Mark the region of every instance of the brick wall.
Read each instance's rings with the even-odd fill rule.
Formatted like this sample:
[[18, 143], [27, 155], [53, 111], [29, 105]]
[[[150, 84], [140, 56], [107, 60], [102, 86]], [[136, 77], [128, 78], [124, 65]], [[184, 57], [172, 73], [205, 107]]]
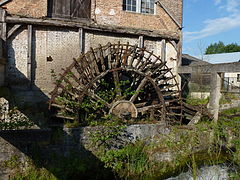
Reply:
[[43, 17], [47, 15], [47, 0], [12, 0], [3, 7], [6, 8], [8, 13], [11, 14], [24, 16], [29, 17], [34, 17], [38, 18]]
[[[166, 12], [163, 8], [156, 4], [156, 15], [148, 14], [143, 14], [131, 12], [127, 12], [122, 10], [122, 0], [92, 0], [92, 19], [98, 24], [111, 25], [142, 29], [153, 30], [167, 31], [175, 32], [179, 32], [179, 28], [176, 24]], [[7, 10], [9, 14], [19, 15], [23, 16], [40, 18], [47, 16], [47, 0], [12, 0], [4, 6]], [[162, 0], [163, 3], [179, 22], [181, 23], [182, 19], [182, 0]]]
[[[165, 10], [158, 5], [156, 5], [156, 13], [155, 15], [149, 14], [143, 14], [132, 12], [127, 12], [122, 10], [122, 0], [114, 0], [116, 1], [108, 0], [93, 0], [92, 5], [92, 18], [99, 24], [112, 25], [143, 29], [152, 30], [163, 30], [175, 32], [178, 32], [178, 28], [176, 24], [166, 12]], [[181, 5], [181, 0], [172, 0], [170, 5], [169, 1], [167, 4], [177, 17], [179, 19], [181, 19], [181, 14], [182, 10]]]
[[182, 24], [182, 15], [183, 11], [182, 13], [183, 0], [160, 0], [168, 9], [171, 13], [176, 19], [176, 21], [177, 19], [179, 23]]

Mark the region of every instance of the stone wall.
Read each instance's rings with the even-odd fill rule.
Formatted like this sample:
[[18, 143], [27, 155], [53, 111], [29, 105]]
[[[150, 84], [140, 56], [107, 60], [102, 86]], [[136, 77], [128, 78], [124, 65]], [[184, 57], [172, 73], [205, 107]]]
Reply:
[[49, 142], [50, 142], [50, 138], [51, 136], [50, 131], [46, 130], [25, 130], [21, 131], [0, 131], [0, 179], [3, 180], [8, 180], [10, 176], [18, 171], [23, 170], [27, 167], [32, 155], [34, 146], [39, 145], [39, 147], [44, 147], [41, 145], [45, 144], [46, 147]]
[[218, 110], [222, 111], [233, 108], [239, 108], [240, 106], [240, 100], [231, 100], [231, 103], [223, 104], [220, 105], [220, 109]]
[[[88, 145], [91, 140], [91, 135], [99, 128], [87, 127], [83, 128], [81, 127], [79, 128], [72, 128], [74, 129], [65, 128], [62, 130], [58, 129], [53, 131], [49, 130], [26, 130], [4, 131], [0, 131], [0, 180], [7, 180], [11, 174], [12, 175], [18, 171], [25, 171], [32, 161], [37, 165], [41, 162], [40, 167], [43, 167], [51, 171], [51, 169], [48, 169], [48, 165], [46, 162], [51, 162], [57, 155], [61, 158], [72, 156], [71, 152], [76, 152], [81, 159], [86, 158], [83, 156], [93, 156], [91, 152], [88, 149]], [[121, 139], [127, 142], [134, 142], [137, 140], [143, 140], [147, 139], [151, 141], [152, 139], [160, 134], [168, 134], [170, 131], [170, 129], [160, 124], [147, 124], [145, 125], [132, 125], [126, 128], [123, 132], [124, 132], [119, 138], [119, 143], [122, 143]]]

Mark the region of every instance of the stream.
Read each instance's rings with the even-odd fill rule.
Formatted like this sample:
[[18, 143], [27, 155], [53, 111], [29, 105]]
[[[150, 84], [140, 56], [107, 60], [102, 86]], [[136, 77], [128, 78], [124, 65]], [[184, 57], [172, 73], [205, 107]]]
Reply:
[[[236, 171], [236, 168], [230, 167], [225, 164], [220, 164], [222, 165], [205, 166], [201, 168], [197, 169], [195, 179], [198, 180], [226, 180], [230, 179], [229, 176]], [[167, 180], [194, 180], [193, 173], [191, 169], [186, 172], [184, 172], [177, 176], [166, 179]]]

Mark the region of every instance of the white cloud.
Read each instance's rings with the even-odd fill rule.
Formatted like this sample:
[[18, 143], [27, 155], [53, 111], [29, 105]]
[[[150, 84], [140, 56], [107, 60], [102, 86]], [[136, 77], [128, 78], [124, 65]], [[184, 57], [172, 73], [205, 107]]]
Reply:
[[218, 5], [223, 1], [221, 0], [214, 0], [214, 4], [217, 5]]
[[214, 0], [215, 5], [219, 5], [219, 8], [221, 8], [221, 10], [225, 10], [229, 15], [228, 15], [224, 17], [213, 19], [209, 19], [204, 21], [204, 28], [198, 31], [192, 32], [184, 32], [184, 39], [186, 42], [190, 42], [190, 41], [203, 38], [225, 32], [234, 28], [239, 27], [240, 27], [240, 0], [226, 0], [226, 4], [220, 6], [220, 3], [222, 3], [222, 0]]
[[202, 30], [194, 32], [184, 32], [184, 40], [188, 42], [192, 41], [193, 40], [199, 39], [210, 36], [218, 34], [222, 32], [224, 32], [237, 27], [240, 27], [240, 14], [235, 14], [237, 15], [231, 15], [226, 17], [214, 19], [211, 19], [204, 21], [205, 26]]
[[240, 0], [227, 0], [227, 3], [226, 8], [228, 12], [234, 13], [238, 13], [240, 10], [239, 11], [240, 7]]

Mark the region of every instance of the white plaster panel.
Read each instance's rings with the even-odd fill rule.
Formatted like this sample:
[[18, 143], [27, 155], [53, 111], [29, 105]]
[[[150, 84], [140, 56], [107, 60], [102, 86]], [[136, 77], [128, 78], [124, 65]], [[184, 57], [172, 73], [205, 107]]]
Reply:
[[[42, 88], [41, 89], [43, 92], [48, 83], [47, 80], [47, 74], [48, 76], [47, 67], [47, 60], [46, 62], [47, 56], [47, 52], [46, 54], [47, 48], [47, 33], [46, 28], [42, 29], [37, 29], [35, 32], [35, 37], [36, 35], [35, 42], [35, 53], [36, 51], [35, 58], [35, 83], [38, 88]], [[50, 84], [49, 85], [50, 87]]]
[[[43, 67], [45, 62], [46, 69], [45, 67], [46, 81], [41, 84], [45, 84], [44, 90], [48, 91], [48, 92], [52, 90], [53, 79], [51, 75], [51, 71], [52, 69], [54, 70], [56, 75], [57, 75], [62, 72], [62, 68], [66, 68], [67, 67], [73, 62], [73, 58], [78, 58], [80, 54], [79, 43], [79, 33], [75, 31], [72, 31], [64, 29], [48, 29], [46, 33], [46, 54], [45, 58], [41, 61], [45, 61], [42, 64]], [[47, 62], [47, 56], [51, 56], [53, 60], [52, 62]]]
[[96, 48], [100, 43], [103, 46], [107, 44], [109, 42], [113, 44], [114, 43], [118, 43], [119, 40], [121, 42], [119, 43], [126, 44], [128, 41], [130, 45], [133, 45], [138, 44], [138, 38], [131, 37], [115, 36], [110, 33], [108, 34], [107, 32], [106, 34], [102, 33], [95, 34], [91, 33], [86, 33], [85, 36], [86, 40], [85, 38], [86, 45], [85, 43], [85, 49], [86, 51], [90, 50], [90, 47]]
[[27, 63], [28, 45], [27, 30], [24, 30], [13, 39], [10, 39], [8, 42], [8, 71], [11, 71], [9, 72], [14, 73], [13, 70], [15, 66], [23, 75], [27, 76]]
[[161, 54], [161, 49], [162, 47], [161, 40], [144, 40], [144, 48], [145, 46], [147, 50], [151, 52], [152, 50], [153, 52], [156, 56], [160, 56]]
[[27, 87], [23, 87], [28, 83], [27, 76], [27, 66], [28, 46], [28, 36], [27, 30], [24, 30], [20, 32], [20, 33], [8, 40], [7, 44], [8, 48], [8, 62], [6, 67], [8, 83], [13, 86], [20, 86], [25, 88]]
[[[173, 45], [170, 43], [166, 43], [166, 56], [167, 66], [170, 68], [172, 68], [172, 74], [170, 73], [167, 74], [167, 76], [171, 76], [173, 75], [171, 74], [176, 75], [177, 82], [180, 83], [180, 76], [178, 76], [177, 69], [177, 52]], [[172, 82], [173, 83], [175, 83], [173, 79]]]

